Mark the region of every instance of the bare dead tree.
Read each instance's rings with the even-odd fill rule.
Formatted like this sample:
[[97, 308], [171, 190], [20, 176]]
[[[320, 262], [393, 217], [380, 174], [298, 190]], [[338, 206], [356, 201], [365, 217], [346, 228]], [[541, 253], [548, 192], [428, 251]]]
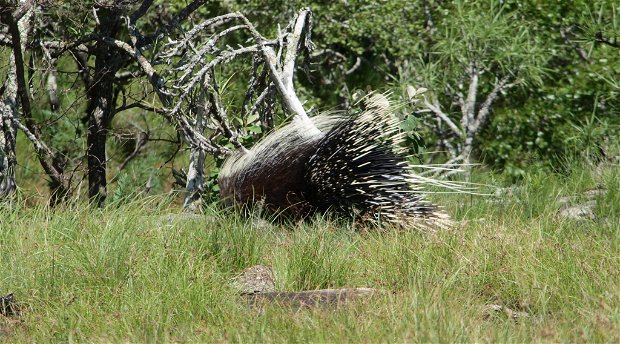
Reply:
[[[0, 12], [1, 20], [7, 25], [11, 40], [11, 46], [12, 50], [11, 65], [7, 82], [11, 88], [4, 108], [11, 111], [3, 111], [3, 127], [4, 137], [12, 141], [8, 156], [14, 160], [15, 138], [15, 127], [21, 129], [32, 143], [42, 166], [48, 176], [55, 192], [51, 196], [51, 203], [55, 203], [59, 199], [63, 199], [69, 192], [70, 181], [64, 172], [64, 160], [61, 155], [51, 149], [41, 138], [40, 128], [35, 124], [32, 118], [29, 90], [30, 88], [26, 81], [24, 54], [28, 33], [30, 32], [34, 1], [23, 1], [18, 4], [4, 2], [4, 10]], [[17, 115], [17, 102], [23, 114], [21, 120]], [[14, 173], [12, 185], [14, 189]]]
[[[436, 118], [435, 126], [440, 137], [440, 141], [448, 151], [450, 159], [444, 164], [448, 166], [458, 164], [467, 166], [472, 164], [472, 153], [475, 147], [475, 140], [488, 120], [493, 105], [500, 95], [516, 85], [512, 81], [516, 78], [510, 73], [495, 78], [492, 90], [481, 100], [479, 80], [482, 74], [489, 71], [478, 67], [472, 62], [467, 69], [466, 74], [469, 83], [465, 94], [464, 91], [465, 85], [461, 81], [457, 86], [456, 96], [461, 115], [458, 124], [453, 121], [450, 116], [443, 111], [435, 93], [424, 101], [424, 106], [429, 109]], [[458, 138], [456, 148], [451, 144], [448, 136]]]
[[[197, 147], [191, 147], [188, 167], [186, 187], [186, 193], [184, 201], [184, 208], [193, 211], [197, 211], [200, 207], [205, 184], [205, 174], [204, 167], [206, 155], [204, 150]], [[206, 75], [202, 83], [203, 87], [201, 87], [194, 101], [191, 110], [194, 114], [195, 118], [194, 125], [194, 129], [204, 135], [209, 114], [211, 111], [218, 112], [214, 105], [215, 97], [212, 90], [208, 92], [211, 82], [209, 82], [210, 78], [214, 82], [213, 74], [211, 73]], [[207, 96], [210, 92], [211, 97]]]
[[[53, 112], [60, 106], [56, 83], [56, 61], [65, 54], [73, 58], [85, 88], [88, 101], [87, 112], [87, 149], [86, 153], [89, 197], [95, 205], [102, 206], [106, 197], [106, 179], [107, 159], [105, 146], [111, 121], [116, 114], [127, 109], [138, 108], [163, 116], [173, 124], [191, 151], [188, 185], [188, 206], [203, 189], [205, 155], [210, 154], [221, 159], [231, 151], [224, 143], [229, 142], [237, 149], [245, 150], [240, 139], [248, 134], [245, 128], [237, 127], [229, 117], [216, 82], [215, 67], [243, 58], [249, 58], [254, 64], [254, 71], [248, 83], [242, 114], [248, 118], [261, 111], [259, 118], [263, 127], [273, 126], [273, 115], [277, 93], [288, 111], [295, 115], [293, 120], [306, 122], [316, 131], [295, 91], [294, 72], [298, 52], [310, 50], [311, 11], [302, 9], [285, 30], [272, 39], [264, 38], [242, 13], [231, 13], [205, 20], [184, 31], [181, 26], [206, 0], [194, 0], [174, 15], [170, 21], [149, 34], [141, 32], [139, 22], [149, 11], [153, 4], [153, 0], [142, 0], [135, 11], [125, 15], [132, 5], [128, 2], [96, 1], [91, 11], [95, 23], [93, 31], [71, 40], [54, 39], [53, 35], [38, 41], [28, 48], [41, 50], [47, 70], [44, 75], [47, 93]], [[15, 137], [15, 127], [20, 128], [33, 143], [40, 161], [61, 199], [70, 193], [71, 179], [64, 172], [67, 162], [63, 155], [57, 153], [43, 141], [41, 130], [32, 118], [22, 49], [14, 49], [15, 70], [14, 88], [4, 87], [3, 99], [12, 94], [8, 103], [11, 112], [2, 111], [3, 137]], [[26, 40], [19, 36], [20, 29], [17, 20], [33, 8], [35, 2], [24, 0], [19, 7], [12, 3], [11, 11], [2, 10], [2, 20], [9, 27], [0, 44], [23, 48]], [[117, 96], [124, 94], [121, 83], [132, 78], [148, 81], [159, 102], [147, 104], [139, 100], [132, 104], [118, 105]], [[232, 36], [250, 38], [243, 44], [232, 47], [225, 41]], [[2, 155], [1, 168], [14, 160], [12, 153]], [[145, 144], [143, 139], [131, 155], [136, 156]], [[8, 150], [3, 146], [3, 152], [14, 152], [14, 143], [9, 143]], [[18, 107], [23, 114], [22, 121], [16, 117]], [[127, 40], [120, 39], [125, 31], [130, 35]], [[12, 130], [5, 129], [7, 122]]]
[[[87, 116], [87, 146], [86, 150], [89, 198], [95, 205], [100, 206], [104, 203], [107, 191], [106, 171], [107, 167], [106, 144], [110, 124], [114, 116], [120, 111], [137, 106], [156, 113], [165, 114], [161, 109], [143, 104], [133, 104], [116, 107], [116, 96], [123, 87], [118, 81], [125, 79], [120, 71], [135, 63], [140, 69], [139, 75], [124, 73], [136, 78], [144, 74], [153, 83], [155, 92], [160, 92], [163, 83], [158, 74], [141, 52], [169, 33], [181, 22], [203, 4], [206, 0], [195, 0], [177, 14], [169, 25], [165, 25], [150, 35], [143, 35], [136, 29], [136, 22], [144, 15], [153, 4], [152, 0], [142, 0], [138, 9], [126, 16], [124, 15], [134, 3], [125, 1], [106, 1], [96, 1], [91, 9], [95, 24], [93, 31], [71, 41], [59, 40], [44, 41], [40, 44], [50, 62], [66, 53], [70, 54], [75, 60], [82, 78], [88, 99]], [[128, 31], [130, 35], [130, 43], [119, 40], [120, 34]], [[90, 74], [88, 64], [91, 57], [94, 61], [94, 74]], [[169, 100], [166, 94], [161, 94], [160, 101], [165, 105]], [[48, 81], [53, 81], [53, 74], [48, 74]], [[52, 91], [54, 87], [48, 87], [48, 91]]]
[[[206, 20], [183, 34], [179, 39], [170, 41], [160, 55], [170, 65], [181, 52], [186, 52], [176, 67], [175, 72], [167, 84], [161, 84], [162, 78], [154, 73], [150, 79], [154, 87], [159, 89], [158, 94], [162, 103], [169, 106], [167, 116], [174, 121], [191, 148], [190, 163], [187, 175], [187, 195], [185, 203], [187, 208], [197, 199], [196, 194], [202, 189], [204, 157], [205, 152], [221, 158], [229, 152], [227, 148], [215, 143], [217, 137], [222, 136], [226, 138], [238, 149], [245, 150], [239, 139], [243, 134], [231, 124], [222, 103], [213, 70], [215, 66], [226, 63], [243, 55], [251, 54], [255, 62], [255, 73], [249, 84], [245, 102], [254, 94], [259, 94], [249, 113], [254, 113], [261, 102], [268, 108], [273, 102], [271, 89], [277, 89], [286, 108], [295, 115], [294, 120], [307, 122], [310, 128], [318, 129], [313, 125], [295, 92], [293, 78], [296, 59], [300, 50], [310, 48], [310, 22], [311, 12], [307, 9], [302, 9], [283, 34], [272, 40], [264, 38], [242, 13], [234, 13]], [[217, 41], [234, 31], [248, 30], [255, 44], [217, 51]], [[192, 99], [197, 87], [208, 91], [210, 102], [210, 116], [205, 119], [203, 110], [183, 112], [187, 100]], [[237, 20], [242, 25], [233, 25], [215, 34], [209, 33], [214, 27]], [[262, 82], [264, 89], [254, 90], [266, 72], [272, 77], [269, 83]], [[146, 73], [155, 70], [145, 60], [140, 63]], [[209, 34], [209, 39], [200, 41], [201, 35]], [[204, 136], [204, 129], [209, 129], [210, 133], [209, 137]], [[262, 73], [257, 72], [256, 64], [260, 64]], [[203, 109], [204, 105], [190, 108]]]
[[[231, 151], [216, 140], [221, 137], [227, 138], [237, 149], [244, 149], [239, 140], [242, 135], [229, 121], [224, 108], [219, 100], [219, 92], [216, 86], [214, 77], [207, 77], [215, 67], [244, 56], [251, 56], [262, 64], [261, 69], [271, 75], [271, 80], [259, 91], [248, 90], [248, 93], [260, 94], [251, 109], [256, 109], [261, 102], [269, 107], [270, 101], [270, 87], [277, 89], [287, 109], [295, 115], [295, 120], [312, 123], [295, 92], [293, 80], [296, 58], [300, 49], [310, 48], [309, 34], [311, 12], [307, 9], [302, 9], [287, 30], [276, 38], [269, 40], [262, 36], [242, 13], [232, 13], [205, 20], [174, 39], [171, 31], [158, 33], [160, 38], [165, 37], [170, 41], [160, 50], [151, 52], [150, 58], [146, 58], [144, 54], [152, 39], [146, 38], [138, 29], [136, 23], [148, 9], [150, 3], [146, 0], [127, 20], [131, 43], [107, 36], [90, 36], [99, 42], [106, 44], [123, 53], [133, 61], [147, 78], [163, 106], [163, 115], [174, 124], [185, 141], [196, 154], [191, 154], [192, 159], [201, 160], [202, 154], [211, 154], [221, 159]], [[210, 94], [211, 106], [210, 116], [205, 119], [201, 111], [198, 119], [194, 110], [201, 108], [187, 105], [198, 88], [206, 89]], [[237, 31], [246, 31], [251, 37], [254, 43], [236, 48], [228, 47], [224, 50], [218, 49], [218, 43], [227, 36]], [[167, 79], [154, 67], [152, 61], [162, 61], [168, 66], [175, 66], [174, 70]], [[199, 176], [204, 175], [202, 162], [191, 160], [188, 175]], [[192, 177], [191, 186], [192, 190], [188, 190], [188, 195], [193, 195], [195, 190], [201, 189]], [[215, 33], [212, 33], [220, 27], [234, 22], [238, 23]], [[211, 85], [205, 85], [204, 80], [212, 80]], [[255, 87], [255, 83], [251, 81], [249, 88]], [[205, 137], [206, 128], [210, 133]]]

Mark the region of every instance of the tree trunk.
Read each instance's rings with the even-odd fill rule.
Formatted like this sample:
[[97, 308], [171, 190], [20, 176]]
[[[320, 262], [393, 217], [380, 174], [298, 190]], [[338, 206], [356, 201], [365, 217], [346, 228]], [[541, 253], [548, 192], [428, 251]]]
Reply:
[[[202, 203], [202, 198], [204, 191], [204, 167], [206, 152], [199, 147], [193, 147], [191, 149], [187, 176], [186, 193], [184, 203], [184, 207], [187, 211], [194, 212], [198, 211]], [[205, 116], [209, 105], [206, 99], [207, 95], [205, 90], [208, 85], [204, 81], [202, 90], [199, 94], [197, 104], [192, 108], [196, 115], [195, 131], [203, 133], [205, 129]]]
[[[56, 59], [49, 60], [50, 66], [48, 71], [44, 75], [46, 82], [46, 86], [49, 104], [49, 108], [52, 114], [54, 114], [60, 109], [60, 101], [58, 96], [57, 73], [56, 69], [57, 61]], [[49, 183], [50, 195], [50, 205], [53, 206], [63, 203], [70, 197], [70, 192], [68, 182], [64, 185], [55, 180], [51, 180]], [[64, 171], [67, 164], [66, 159], [59, 154], [57, 154], [54, 159], [55, 165], [60, 167]]]
[[[31, 26], [31, 18], [33, 11], [33, 7], [34, 2], [23, 1], [19, 9], [12, 13], [4, 12], [0, 12], [3, 21], [7, 24], [11, 38], [11, 45], [13, 49], [12, 57], [14, 60], [13, 66], [17, 94], [22, 112], [25, 125], [17, 117], [17, 109], [10, 119], [11, 125], [18, 127], [24, 132], [26, 136], [32, 143], [36, 152], [38, 160], [58, 192], [53, 192], [51, 199], [53, 205], [57, 203], [59, 199], [64, 199], [70, 194], [70, 180], [64, 175], [64, 164], [59, 163], [65, 158], [53, 152], [41, 139], [42, 137], [40, 129], [32, 118], [29, 90], [29, 86], [26, 82], [26, 75], [24, 67], [24, 51], [26, 43]], [[14, 157], [15, 135], [12, 136], [13, 152]], [[14, 22], [16, 17], [19, 22]]]
[[[10, 54], [9, 61], [9, 66], [4, 84], [3, 83], [4, 92], [0, 100], [0, 200], [12, 196], [16, 190], [15, 167], [17, 162], [16, 157], [16, 128], [15, 121], [18, 117], [18, 92], [17, 69], [16, 62], [14, 54]], [[33, 12], [31, 8], [17, 23], [20, 39], [20, 48], [23, 53], [27, 38], [30, 28], [30, 22]], [[24, 2], [20, 0], [20, 4]]]
[[204, 192], [204, 175], [205, 151], [197, 147], [191, 148], [190, 158], [187, 176], [186, 194], [184, 202], [184, 207], [187, 211], [196, 212], [200, 207], [202, 203], [202, 196]]
[[15, 192], [16, 188], [15, 174], [16, 156], [15, 146], [16, 144], [16, 129], [13, 119], [18, 117], [17, 102], [17, 85], [15, 69], [15, 61], [12, 54], [9, 61], [9, 69], [7, 72], [7, 77], [3, 86], [5, 90], [2, 98], [0, 101], [0, 193], [0, 200], [9, 197]]
[[[118, 51], [103, 42], [99, 41], [95, 48], [95, 75], [91, 86], [88, 92], [89, 97], [88, 116], [87, 147], [88, 180], [89, 186], [89, 197], [96, 206], [100, 206], [104, 204], [107, 192], [106, 171], [106, 148], [107, 130], [114, 113], [115, 104], [113, 103], [114, 77], [120, 66], [121, 57]], [[99, 7], [97, 11], [99, 20], [98, 33], [107, 37], [116, 37], [120, 28], [121, 12], [115, 8], [105, 8]]]
[[97, 85], [94, 93], [91, 97], [91, 104], [89, 114], [87, 137], [87, 160], [88, 168], [89, 198], [98, 206], [102, 206], [105, 200], [107, 192], [106, 189], [106, 149], [107, 127], [110, 116], [111, 91], [112, 85], [101, 85], [105, 82], [102, 79]]

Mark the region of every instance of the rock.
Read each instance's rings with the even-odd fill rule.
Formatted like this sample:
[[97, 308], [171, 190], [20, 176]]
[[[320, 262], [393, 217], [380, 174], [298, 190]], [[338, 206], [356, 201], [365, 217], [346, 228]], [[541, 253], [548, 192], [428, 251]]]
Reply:
[[496, 188], [495, 192], [489, 196], [491, 196], [484, 202], [491, 203], [501, 203], [507, 201], [505, 200], [514, 199], [520, 190], [520, 187], [513, 185], [513, 186], [502, 188]]
[[579, 198], [585, 198], [589, 201], [590, 201], [594, 200], [600, 196], [604, 195], [607, 191], [603, 189], [598, 188], [600, 189], [593, 189], [585, 191], [582, 195], [577, 195], [563, 196], [558, 199], [558, 203], [563, 206], [567, 208], [570, 203]]
[[509, 319], [516, 320], [523, 318], [529, 317], [529, 313], [525, 312], [517, 311], [511, 309], [507, 307], [495, 304], [490, 304], [483, 307], [483, 318], [487, 319], [497, 314], [505, 314]]
[[576, 197], [572, 196], [563, 196], [558, 199], [558, 203], [562, 206], [565, 207]]
[[[596, 205], [596, 199], [606, 193], [606, 190], [601, 188], [594, 189], [588, 190], [579, 195], [563, 196], [558, 199], [558, 203], [562, 206], [559, 215], [564, 218], [574, 220], [591, 220], [595, 219], [594, 209]], [[584, 198], [588, 200], [584, 203], [573, 205], [569, 205], [577, 199], [582, 199]]]
[[252, 294], [270, 292], [275, 292], [275, 285], [273, 272], [271, 268], [263, 265], [257, 265], [246, 269], [238, 276], [235, 278], [234, 283], [235, 288], [238, 289], [241, 294]]
[[573, 220], [593, 220], [595, 217], [594, 212], [594, 208], [596, 205], [596, 201], [592, 200], [585, 203], [579, 205], [573, 206], [565, 207], [561, 209], [559, 215], [562, 217]]
[[605, 194], [606, 192], [606, 190], [602, 189], [598, 188], [600, 189], [594, 189], [588, 190], [584, 192], [584, 196], [588, 198], [589, 200], [593, 200]]
[[493, 197], [498, 198], [505, 198], [514, 197], [519, 190], [519, 187], [515, 185], [511, 185], [513, 186], [502, 188], [497, 188], [495, 192], [493, 193]]
[[488, 304], [490, 305], [485, 305], [483, 308], [483, 312], [486, 318], [487, 317], [497, 312], [499, 312], [504, 308], [500, 305], [494, 304]]

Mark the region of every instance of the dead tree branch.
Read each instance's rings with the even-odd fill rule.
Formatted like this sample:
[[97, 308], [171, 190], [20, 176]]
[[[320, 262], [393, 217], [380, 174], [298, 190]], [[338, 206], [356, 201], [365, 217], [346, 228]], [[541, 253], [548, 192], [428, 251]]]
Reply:
[[246, 151], [245, 147], [239, 142], [239, 138], [240, 134], [238, 132], [231, 129], [228, 123], [228, 117], [220, 99], [220, 95], [219, 88], [217, 82], [215, 78], [215, 74], [212, 70], [210, 74], [210, 78], [206, 79], [211, 81], [211, 85], [206, 85], [206, 82], [204, 88], [210, 88], [211, 92], [209, 92], [210, 102], [211, 100], [211, 114], [219, 123], [225, 136], [229, 138], [231, 143], [237, 148]]
[[565, 44], [570, 45], [575, 51], [581, 60], [587, 63], [592, 63], [591, 59], [590, 59], [586, 50], [580, 46], [575, 42], [571, 40], [568, 36], [574, 30], [574, 26], [569, 26], [571, 27], [564, 28], [560, 28], [560, 35], [563, 40], [564, 40]]
[[310, 21], [311, 13], [309, 9], [302, 9], [299, 13], [295, 21], [293, 32], [286, 36], [287, 43], [285, 58], [280, 72], [278, 67], [278, 63], [275, 51], [270, 47], [265, 45], [262, 37], [256, 30], [252, 24], [244, 17], [241, 18], [246, 24], [257, 43], [261, 52], [270, 71], [274, 83], [279, 91], [288, 110], [295, 114], [295, 120], [300, 121], [306, 125], [310, 131], [316, 132], [320, 132], [309, 118], [301, 102], [295, 92], [293, 83], [294, 65], [297, 56], [299, 41], [305, 28], [310, 25]]

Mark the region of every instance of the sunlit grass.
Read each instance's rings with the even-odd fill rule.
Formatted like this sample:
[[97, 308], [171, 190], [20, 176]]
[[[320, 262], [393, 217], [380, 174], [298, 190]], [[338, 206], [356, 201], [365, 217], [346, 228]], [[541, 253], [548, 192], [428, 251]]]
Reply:
[[[620, 175], [616, 166], [595, 174], [586, 168], [575, 168], [571, 175], [531, 174], [503, 198], [438, 195], [435, 199], [460, 221], [454, 230], [433, 234], [391, 229], [365, 228], [320, 216], [306, 223], [275, 222], [240, 216], [234, 212], [209, 209], [201, 216], [185, 215], [162, 199], [138, 200], [98, 210], [79, 207], [52, 210], [19, 205], [0, 206], [0, 294], [13, 292], [24, 310], [19, 318], [0, 318], [0, 339], [9, 342], [89, 341], [300, 342], [392, 342], [555, 341], [618, 342], [620, 338], [620, 247]], [[297, 310], [272, 306], [259, 310], [249, 307], [229, 283], [238, 272], [257, 263], [273, 267], [277, 289], [291, 291], [320, 288], [373, 287], [384, 292], [369, 300], [339, 307]], [[584, 201], [583, 192], [597, 187], [605, 191], [596, 197], [595, 220], [572, 221], [559, 217], [559, 197], [570, 196], [573, 205]], [[514, 320], [502, 312], [488, 315], [483, 308], [491, 303], [529, 314]], [[482, 182], [496, 184], [493, 175], [475, 175]]]

